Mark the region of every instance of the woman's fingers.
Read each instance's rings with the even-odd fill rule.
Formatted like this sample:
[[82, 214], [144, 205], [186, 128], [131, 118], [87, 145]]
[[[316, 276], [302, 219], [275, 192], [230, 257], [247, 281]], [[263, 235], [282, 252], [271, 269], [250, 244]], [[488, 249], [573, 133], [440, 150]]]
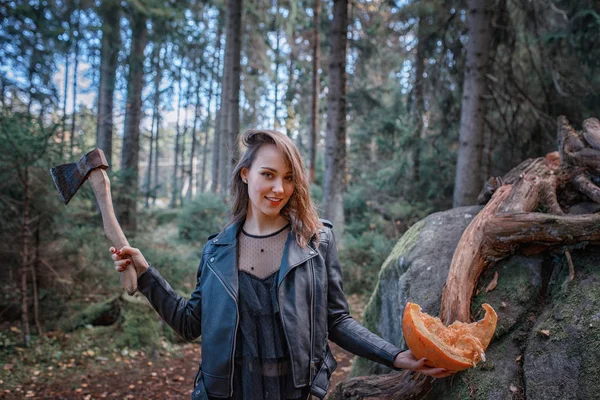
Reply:
[[119, 272], [121, 272], [125, 270], [127, 266], [131, 264], [131, 261], [127, 259], [128, 260], [121, 260], [115, 261], [115, 269]]
[[129, 255], [134, 256], [140, 254], [140, 253], [139, 249], [128, 246], [125, 246], [118, 250], [117, 249], [117, 254], [124, 255]]
[[434, 377], [435, 378], [443, 378], [451, 375], [455, 372], [449, 371], [443, 368], [434, 368], [424, 367], [426, 368], [416, 369], [416, 372]]

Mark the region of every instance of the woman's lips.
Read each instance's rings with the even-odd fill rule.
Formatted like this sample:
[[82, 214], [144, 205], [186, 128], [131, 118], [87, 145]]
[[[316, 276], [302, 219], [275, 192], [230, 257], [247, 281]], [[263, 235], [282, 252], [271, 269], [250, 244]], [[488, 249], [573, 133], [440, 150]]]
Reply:
[[272, 198], [266, 197], [267, 200], [273, 205], [277, 205], [281, 203], [283, 199]]

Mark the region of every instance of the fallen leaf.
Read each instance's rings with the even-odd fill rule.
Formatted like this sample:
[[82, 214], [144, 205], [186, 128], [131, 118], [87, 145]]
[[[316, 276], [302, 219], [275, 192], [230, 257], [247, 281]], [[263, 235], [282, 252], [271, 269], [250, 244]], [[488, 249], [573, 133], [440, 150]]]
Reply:
[[511, 384], [509, 388], [511, 392], [515, 393], [519, 390], [518, 389], [515, 385]]
[[491, 291], [495, 289], [497, 285], [498, 279], [498, 272], [496, 271], [492, 280], [488, 285], [486, 288], [486, 293]]
[[550, 330], [541, 330], [538, 332], [544, 336], [549, 337], [550, 335]]
[[523, 355], [518, 355], [515, 360], [517, 362], [521, 360], [522, 356]]

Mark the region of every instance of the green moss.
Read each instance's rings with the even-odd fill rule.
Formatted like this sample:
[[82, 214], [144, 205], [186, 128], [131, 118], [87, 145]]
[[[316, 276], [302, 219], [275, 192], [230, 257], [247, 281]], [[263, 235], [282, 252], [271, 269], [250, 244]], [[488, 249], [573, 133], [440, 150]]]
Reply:
[[[375, 333], [380, 334], [377, 328], [380, 322], [381, 317], [380, 313], [382, 308], [380, 282], [391, 279], [396, 279], [406, 271], [399, 269], [397, 262], [400, 257], [409, 253], [417, 243], [420, 233], [424, 226], [424, 222], [420, 221], [415, 224], [400, 238], [383, 264], [380, 271], [378, 282], [368, 303], [365, 309], [363, 325], [371, 331]], [[368, 360], [356, 357], [350, 374], [352, 376], [359, 376], [371, 374], [372, 363]]]
[[120, 310], [120, 295], [115, 295], [103, 301], [95, 303], [85, 308], [81, 311], [75, 314], [70, 318], [63, 322], [62, 327], [64, 331], [68, 332], [91, 325], [109, 325], [115, 322], [119, 318]]
[[135, 349], [140, 348], [157, 348], [160, 344], [160, 334], [159, 321], [155, 311], [146, 305], [137, 303], [129, 302], [124, 309], [122, 315], [121, 328], [124, 333], [117, 338], [117, 346], [127, 347]]

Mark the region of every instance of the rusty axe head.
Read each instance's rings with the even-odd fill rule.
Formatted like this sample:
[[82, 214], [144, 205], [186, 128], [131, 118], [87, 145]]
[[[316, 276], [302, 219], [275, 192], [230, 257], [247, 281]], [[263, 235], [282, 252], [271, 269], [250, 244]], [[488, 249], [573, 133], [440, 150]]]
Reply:
[[100, 168], [104, 169], [108, 168], [108, 164], [102, 149], [96, 148], [85, 155], [76, 163], [63, 164], [53, 168], [50, 171], [55, 184], [64, 203], [66, 205], [75, 194], [79, 188], [85, 181], [92, 170], [96, 168]]

